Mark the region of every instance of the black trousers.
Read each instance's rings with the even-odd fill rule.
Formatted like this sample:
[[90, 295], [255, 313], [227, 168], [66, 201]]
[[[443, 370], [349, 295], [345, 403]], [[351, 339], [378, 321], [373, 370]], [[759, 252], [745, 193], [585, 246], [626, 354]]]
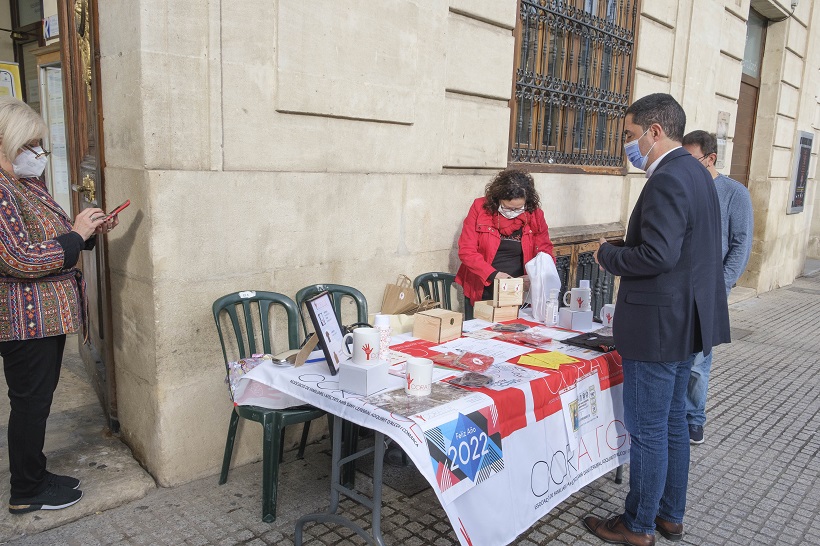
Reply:
[[45, 479], [46, 459], [43, 450], [47, 419], [49, 415], [53, 397], [59, 378], [66, 336], [60, 335], [38, 339], [0, 342], [0, 356], [2, 356], [11, 409], [8, 426], [8, 445], [11, 480], [11, 498], [17, 498], [33, 496], [43, 491], [47, 484]]

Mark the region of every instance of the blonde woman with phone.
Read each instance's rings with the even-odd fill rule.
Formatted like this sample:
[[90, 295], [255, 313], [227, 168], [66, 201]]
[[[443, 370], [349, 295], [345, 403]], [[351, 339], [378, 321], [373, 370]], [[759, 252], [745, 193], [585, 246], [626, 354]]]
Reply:
[[84, 282], [76, 266], [81, 251], [93, 249], [96, 235], [108, 232], [118, 224], [116, 217], [107, 219], [100, 208], [86, 208], [72, 220], [50, 195], [41, 177], [50, 155], [40, 144], [47, 130], [42, 118], [27, 105], [15, 98], [0, 98], [0, 348], [11, 407], [8, 426], [8, 444], [11, 491], [8, 511], [18, 514], [39, 510], [56, 510], [76, 504], [82, 496], [79, 479], [50, 473], [46, 468], [47, 459], [43, 452], [46, 423], [59, 377], [66, 335], [86, 331]]

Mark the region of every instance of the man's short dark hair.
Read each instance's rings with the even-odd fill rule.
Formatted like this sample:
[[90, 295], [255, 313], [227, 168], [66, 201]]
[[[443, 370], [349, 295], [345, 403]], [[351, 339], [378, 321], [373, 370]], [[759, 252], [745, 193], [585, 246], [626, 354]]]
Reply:
[[685, 112], [680, 105], [671, 95], [663, 93], [654, 93], [646, 96], [636, 101], [627, 108], [626, 115], [632, 114], [634, 124], [640, 125], [643, 130], [648, 129], [651, 125], [657, 123], [662, 127], [667, 137], [676, 142], [681, 142], [684, 133], [686, 120]]
[[717, 140], [715, 134], [702, 130], [695, 130], [685, 135], [682, 142], [682, 146], [698, 146], [702, 152], [703, 155], [717, 154]]

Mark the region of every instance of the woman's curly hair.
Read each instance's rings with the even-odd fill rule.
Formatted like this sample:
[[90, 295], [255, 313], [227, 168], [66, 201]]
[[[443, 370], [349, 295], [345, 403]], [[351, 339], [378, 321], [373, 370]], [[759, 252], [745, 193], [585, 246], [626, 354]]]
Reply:
[[528, 172], [510, 167], [498, 173], [485, 187], [485, 202], [483, 206], [486, 212], [491, 215], [497, 212], [501, 201], [521, 198], [525, 198], [525, 208], [526, 212], [532, 212], [540, 208], [540, 199], [535, 187], [533, 178]]

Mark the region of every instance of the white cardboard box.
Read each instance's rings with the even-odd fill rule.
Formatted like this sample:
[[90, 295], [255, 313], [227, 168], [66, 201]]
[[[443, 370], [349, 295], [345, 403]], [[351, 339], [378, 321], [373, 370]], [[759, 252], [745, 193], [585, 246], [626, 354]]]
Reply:
[[364, 396], [368, 396], [387, 387], [389, 362], [385, 362], [363, 365], [354, 363], [351, 359], [340, 363], [339, 372], [339, 387], [344, 391]]
[[592, 324], [593, 315], [592, 311], [573, 311], [566, 307], [559, 308], [559, 319], [558, 323], [559, 327], [572, 330], [581, 331], [591, 330]]

